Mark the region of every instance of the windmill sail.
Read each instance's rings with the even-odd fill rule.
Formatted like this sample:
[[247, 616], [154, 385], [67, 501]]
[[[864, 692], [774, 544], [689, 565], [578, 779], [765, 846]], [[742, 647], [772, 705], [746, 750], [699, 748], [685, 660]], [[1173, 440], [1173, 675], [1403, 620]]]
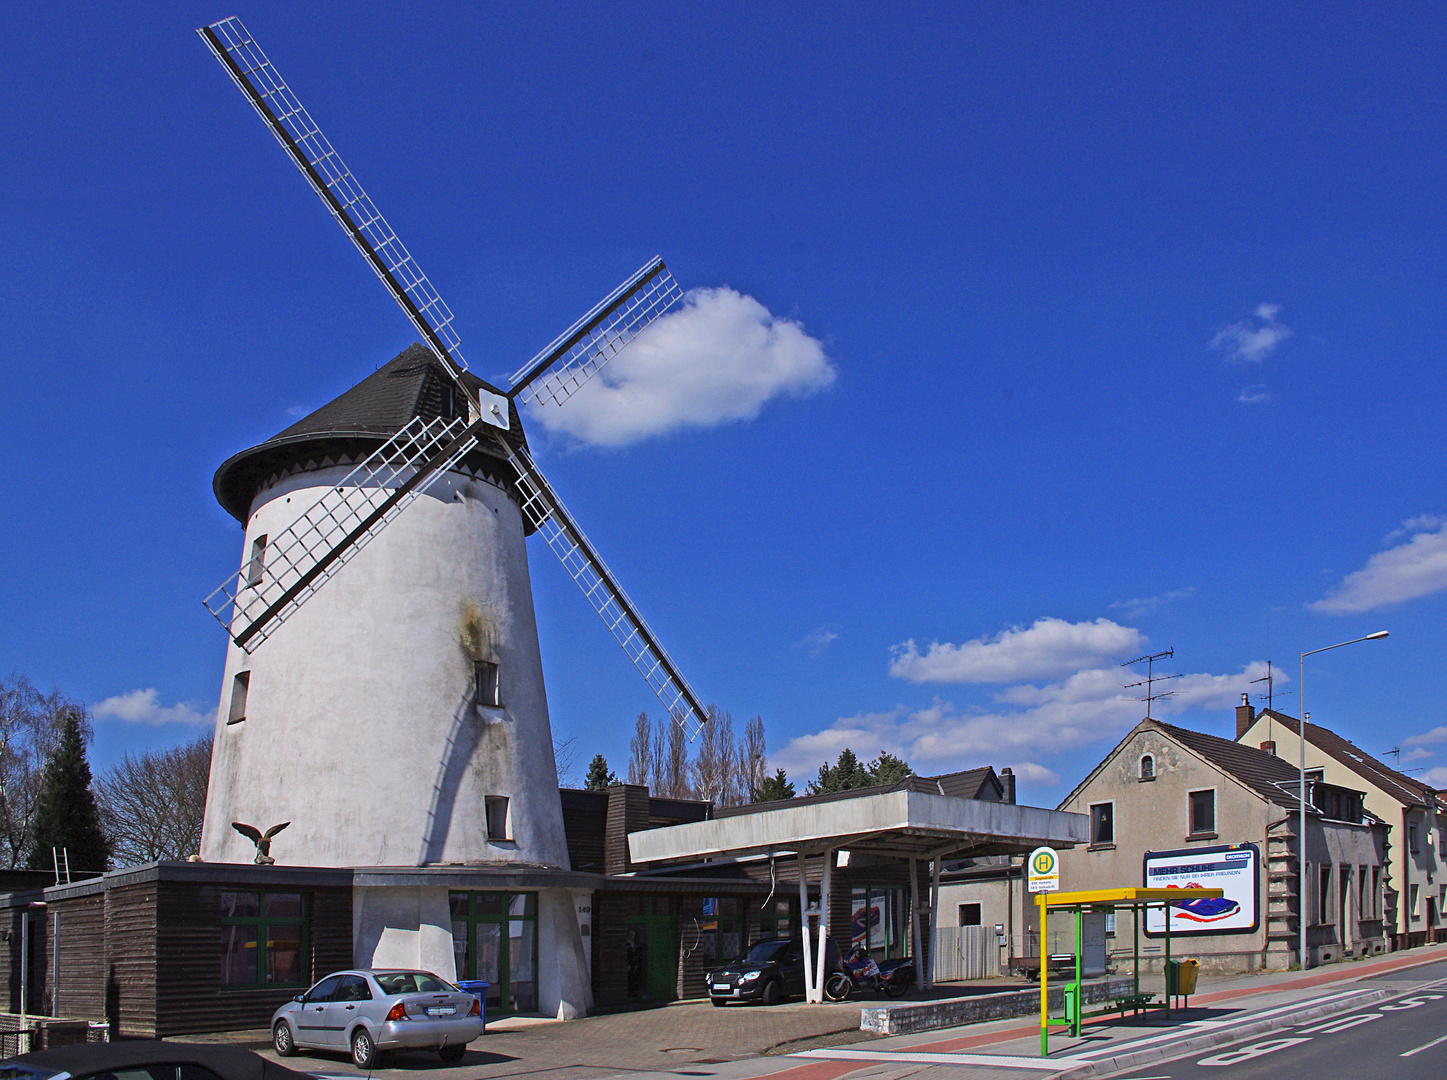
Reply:
[[525, 451], [507, 444], [508, 459], [516, 470], [524, 517], [542, 536], [674, 719], [691, 739], [699, 732], [708, 715], [691, 688], [582, 531]]
[[[237, 17], [233, 17], [197, 30], [216, 56], [428, 344], [440, 356], [448, 357], [458, 370], [468, 370], [460, 349], [460, 340], [452, 326], [453, 314], [306, 110]], [[489, 423], [506, 429], [508, 423], [507, 409], [488, 409], [485, 401], [483, 412]]]
[[481, 421], [470, 426], [458, 419], [416, 417], [353, 469], [280, 535], [264, 539], [242, 568], [209, 595], [204, 603], [241, 648], [251, 651], [402, 510], [475, 447], [483, 430]]
[[508, 397], [526, 402], [560, 404], [638, 336], [648, 325], [681, 298], [682, 293], [660, 256], [654, 258], [512, 376]]

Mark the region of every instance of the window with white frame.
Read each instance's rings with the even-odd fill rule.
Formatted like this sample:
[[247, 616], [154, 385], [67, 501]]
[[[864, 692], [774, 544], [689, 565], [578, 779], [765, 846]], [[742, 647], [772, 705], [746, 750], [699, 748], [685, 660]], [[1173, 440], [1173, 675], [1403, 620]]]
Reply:
[[1141, 757], [1139, 762], [1138, 779], [1142, 781], [1149, 781], [1155, 779], [1155, 761], [1153, 755], [1147, 754]]
[[1113, 802], [1090, 804], [1091, 838], [1091, 845], [1105, 845], [1114, 843], [1114, 825], [1113, 814], [1114, 806]]

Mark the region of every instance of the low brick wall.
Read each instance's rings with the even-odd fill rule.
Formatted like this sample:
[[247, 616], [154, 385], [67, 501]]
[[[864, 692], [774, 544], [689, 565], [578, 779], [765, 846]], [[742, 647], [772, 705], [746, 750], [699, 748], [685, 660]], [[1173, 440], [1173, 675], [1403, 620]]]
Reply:
[[[899, 1035], [947, 1028], [989, 1020], [1038, 1014], [1040, 997], [1038, 988], [958, 998], [862, 1008], [860, 1030], [882, 1035]], [[1084, 998], [1087, 1005], [1102, 1004], [1130, 995], [1135, 987], [1132, 979], [1118, 977], [1084, 983]], [[1053, 980], [1049, 990], [1049, 1008], [1056, 1013], [1063, 1009], [1063, 986]]]

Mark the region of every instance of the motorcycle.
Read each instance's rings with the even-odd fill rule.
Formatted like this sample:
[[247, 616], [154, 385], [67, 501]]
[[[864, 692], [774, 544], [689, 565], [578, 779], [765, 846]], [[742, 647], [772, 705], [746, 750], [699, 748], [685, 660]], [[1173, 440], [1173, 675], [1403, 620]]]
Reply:
[[915, 982], [915, 971], [912, 959], [899, 958], [877, 963], [861, 948], [857, 948], [843, 961], [843, 969], [834, 972], [824, 981], [823, 994], [829, 1001], [844, 1001], [854, 992], [878, 992], [892, 998], [900, 998]]

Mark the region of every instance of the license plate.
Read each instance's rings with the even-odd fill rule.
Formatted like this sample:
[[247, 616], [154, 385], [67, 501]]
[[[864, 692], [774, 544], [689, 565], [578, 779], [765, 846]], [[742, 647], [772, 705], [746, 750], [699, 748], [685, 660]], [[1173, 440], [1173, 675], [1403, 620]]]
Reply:
[[442, 1007], [427, 1007], [425, 1011], [428, 1016], [450, 1016], [456, 1013], [456, 1007], [452, 1006], [446, 1006]]
[[712, 989], [716, 991], [728, 991], [732, 989], [729, 984], [717, 984], [717, 983], [712, 985]]

